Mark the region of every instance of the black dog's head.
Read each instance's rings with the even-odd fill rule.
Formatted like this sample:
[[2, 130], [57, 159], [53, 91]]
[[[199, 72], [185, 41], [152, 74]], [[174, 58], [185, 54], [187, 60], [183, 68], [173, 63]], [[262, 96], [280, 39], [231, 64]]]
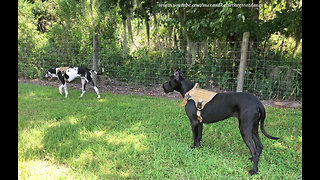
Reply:
[[180, 92], [181, 86], [181, 82], [184, 78], [181, 75], [180, 71], [178, 70], [177, 69], [174, 73], [174, 75], [170, 76], [168, 81], [169, 82], [163, 83], [162, 87], [163, 87], [165, 93], [173, 92], [175, 90]]
[[45, 78], [50, 78], [57, 77], [56, 72], [56, 68], [52, 68], [48, 70], [45, 76]]

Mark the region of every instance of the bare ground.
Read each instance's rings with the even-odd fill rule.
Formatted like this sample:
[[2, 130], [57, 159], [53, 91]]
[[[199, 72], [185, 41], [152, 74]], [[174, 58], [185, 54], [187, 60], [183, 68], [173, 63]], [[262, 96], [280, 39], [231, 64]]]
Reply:
[[[165, 94], [160, 84], [154, 87], [149, 87], [133, 85], [129, 85], [125, 83], [110, 79], [111, 78], [98, 78], [98, 87], [100, 92], [110, 92], [116, 94], [122, 94], [141, 95], [145, 95], [149, 96], [166, 98], [173, 99], [181, 99], [180, 93], [176, 92]], [[300, 109], [302, 108], [302, 102], [298, 101], [278, 100], [262, 100], [262, 103], [266, 106], [285, 108], [289, 108]], [[62, 84], [56, 79], [49, 80], [33, 79], [19, 78], [17, 83], [24, 83], [35, 84], [43, 86], [52, 86], [57, 88]], [[68, 84], [68, 88], [77, 89], [81, 90], [81, 84], [79, 80], [75, 80]], [[85, 89], [90, 92], [95, 92], [88, 84]], [[79, 95], [81, 94], [79, 91]]]

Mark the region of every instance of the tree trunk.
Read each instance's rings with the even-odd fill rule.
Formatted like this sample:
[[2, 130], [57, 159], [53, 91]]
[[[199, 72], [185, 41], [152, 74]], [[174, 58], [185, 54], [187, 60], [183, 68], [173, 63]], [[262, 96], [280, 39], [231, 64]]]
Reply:
[[133, 40], [132, 28], [131, 23], [131, 16], [129, 13], [127, 16], [127, 24], [128, 30], [129, 38], [134, 46], [136, 46]]
[[[259, 27], [259, 16], [260, 6], [257, 7], [259, 8], [253, 8], [252, 6], [251, 11], [253, 12], [253, 16], [252, 17], [255, 23], [256, 23], [255, 26], [255, 27]], [[251, 44], [253, 45], [252, 48], [251, 52], [252, 51], [253, 52], [257, 52], [258, 47], [258, 43], [256, 43], [258, 40], [256, 36], [252, 36], [251, 40], [255, 43]], [[252, 3], [255, 4], [259, 5], [259, 0], [252, 0]]]
[[86, 16], [86, 12], [85, 7], [86, 0], [81, 0], [81, 4], [83, 15], [84, 16]]
[[136, 33], [137, 31], [136, 35], [139, 35], [140, 29], [140, 20], [139, 18], [137, 24], [137, 28]]
[[192, 51], [192, 43], [189, 38], [188, 32], [186, 26], [186, 13], [184, 8], [182, 11], [180, 11], [179, 15], [182, 20], [181, 23], [182, 31], [187, 44], [186, 45], [186, 55], [185, 57], [188, 63], [189, 69], [191, 68], [193, 64], [192, 65], [192, 61], [193, 61], [191, 57]]
[[149, 19], [148, 17], [150, 16], [146, 16], [145, 19], [146, 27], [147, 41], [148, 47], [148, 51], [150, 51], [150, 41], [149, 43], [150, 34]]
[[131, 19], [131, 15], [133, 14], [132, 10], [134, 5], [134, 0], [131, 1], [132, 9], [130, 6], [129, 13], [128, 15], [127, 13], [127, 23], [129, 38], [131, 41], [131, 42], [134, 46], [135, 48], [136, 46], [133, 39], [132, 28]]
[[173, 28], [173, 46], [176, 51], [178, 49], [177, 42], [176, 31], [174, 27]]
[[294, 55], [299, 46], [300, 45], [301, 37], [300, 33], [297, 33], [295, 37], [295, 45], [293, 53]]
[[[207, 60], [209, 58], [208, 53], [208, 42], [207, 37], [204, 42], [204, 59]], [[205, 60], [205, 62], [206, 62], [206, 61]]]
[[91, 27], [93, 24], [93, 13], [92, 8], [93, 4], [93, 0], [90, 0], [90, 6], [89, 4], [90, 9], [91, 23]]
[[187, 42], [186, 51], [186, 53], [187, 51], [186, 56], [187, 61], [190, 65], [191, 61], [191, 51], [190, 42], [187, 31], [186, 32], [185, 28], [183, 28], [185, 37]]
[[126, 21], [127, 20], [123, 19], [123, 32], [124, 30], [123, 39], [123, 52], [122, 57], [125, 58], [126, 57], [127, 49], [127, 45], [126, 30]]
[[[154, 10], [153, 8], [152, 12], [154, 20], [154, 33], [156, 37], [154, 40], [155, 48], [157, 50], [159, 49], [160, 41], [158, 30], [159, 30], [158, 25], [156, 14], [155, 8]], [[153, 0], [153, 7], [156, 7], [156, 0]]]

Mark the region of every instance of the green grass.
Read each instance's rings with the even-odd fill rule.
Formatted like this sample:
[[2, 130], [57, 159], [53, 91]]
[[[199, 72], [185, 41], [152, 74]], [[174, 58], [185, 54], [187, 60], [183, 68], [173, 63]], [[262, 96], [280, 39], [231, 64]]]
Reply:
[[268, 139], [259, 131], [261, 140], [264, 148], [260, 158], [258, 175], [250, 177], [248, 171], [253, 165], [248, 159], [250, 155], [249, 151], [242, 139], [238, 129], [238, 122], [234, 117], [214, 124], [204, 125], [202, 147], [193, 150], [188, 147], [192, 144], [192, 136], [190, 124], [183, 108], [179, 108], [180, 101], [154, 97], [101, 93], [102, 99], [97, 99], [95, 92], [88, 92], [80, 99], [80, 90], [69, 90], [69, 97], [66, 99], [58, 93], [58, 88], [18, 83], [18, 179], [150, 179], [281, 179], [302, 179], [302, 110], [283, 109], [267, 107], [266, 130], [270, 135], [281, 137], [278, 141]]

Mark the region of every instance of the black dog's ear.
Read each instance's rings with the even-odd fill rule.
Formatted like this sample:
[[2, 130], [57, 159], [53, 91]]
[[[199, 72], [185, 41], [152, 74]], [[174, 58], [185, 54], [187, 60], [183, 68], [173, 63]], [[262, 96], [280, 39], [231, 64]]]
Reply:
[[174, 73], [174, 79], [179, 80], [181, 75], [180, 70], [176, 70]]

